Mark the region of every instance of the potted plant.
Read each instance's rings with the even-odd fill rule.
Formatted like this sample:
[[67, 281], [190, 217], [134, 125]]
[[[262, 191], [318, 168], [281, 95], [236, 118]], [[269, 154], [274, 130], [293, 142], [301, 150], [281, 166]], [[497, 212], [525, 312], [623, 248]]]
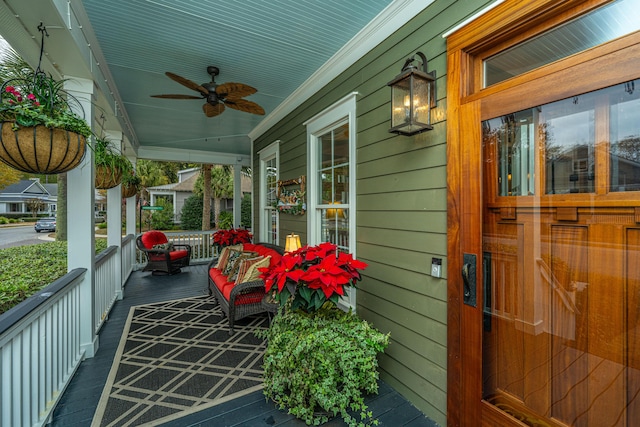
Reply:
[[222, 229], [216, 231], [213, 235], [213, 241], [215, 246], [219, 248], [226, 246], [234, 245], [244, 243], [251, 243], [252, 239], [252, 234], [248, 230], [242, 229]]
[[86, 140], [91, 134], [91, 129], [85, 120], [72, 111], [69, 102], [78, 102], [63, 90], [64, 81], [57, 81], [42, 72], [36, 72], [27, 78], [13, 79], [6, 82], [0, 87], [0, 160], [12, 167], [23, 172], [45, 174], [55, 174], [68, 171], [78, 166], [84, 156], [86, 148]]
[[359, 270], [366, 268], [366, 263], [354, 259], [350, 254], [338, 252], [335, 244], [323, 243], [317, 246], [306, 246], [296, 251], [284, 254], [279, 263], [272, 267], [260, 269], [267, 289], [282, 306], [268, 329], [257, 334], [268, 341], [264, 359], [264, 394], [290, 413], [309, 424], [318, 425], [339, 414], [350, 427], [377, 424], [364, 402], [364, 393], [378, 393], [378, 356], [388, 345], [389, 335], [380, 332], [353, 313], [340, 310], [336, 305], [338, 299], [360, 280]]
[[92, 147], [94, 151], [95, 160], [95, 189], [107, 189], [112, 188], [120, 184], [124, 173], [128, 170], [133, 170], [131, 162], [123, 155], [115, 150], [111, 142], [104, 138], [96, 138]]
[[132, 166], [131, 168], [126, 169], [123, 173], [121, 182], [122, 186], [122, 197], [127, 198], [131, 197], [137, 194], [140, 189], [141, 185], [141, 179], [136, 173]]

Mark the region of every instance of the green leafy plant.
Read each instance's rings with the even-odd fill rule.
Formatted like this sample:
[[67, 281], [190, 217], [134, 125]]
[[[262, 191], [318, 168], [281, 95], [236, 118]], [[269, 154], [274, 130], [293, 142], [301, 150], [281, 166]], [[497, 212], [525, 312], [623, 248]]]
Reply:
[[142, 181], [140, 177], [136, 173], [129, 160], [129, 164], [132, 167], [126, 167], [123, 173], [122, 178], [122, 182], [121, 180], [122, 185], [132, 186], [138, 188], [141, 186]]
[[[56, 241], [33, 245], [19, 246], [4, 249], [0, 249], [0, 315], [11, 308], [67, 273], [67, 241]], [[96, 254], [106, 249], [107, 239], [95, 239]]]
[[231, 229], [233, 225], [233, 213], [231, 212], [225, 211], [221, 211], [219, 214], [219, 220], [217, 226], [218, 229]]
[[174, 228], [173, 217], [174, 219], [173, 206], [167, 199], [163, 198], [157, 198], [155, 204], [157, 206], [161, 206], [164, 208], [162, 210], [158, 210], [152, 211], [150, 222], [151, 226], [154, 230], [170, 230]]
[[23, 78], [13, 79], [4, 83], [0, 92], [0, 121], [13, 122], [14, 129], [43, 125], [49, 128], [61, 128], [87, 137], [91, 136], [91, 129], [85, 120], [71, 110], [69, 102], [76, 100], [63, 90], [64, 80], [57, 81], [50, 76], [42, 72], [34, 72]]
[[117, 151], [113, 145], [108, 139], [96, 137], [91, 146], [94, 152], [94, 160], [96, 168], [96, 188], [111, 188], [121, 183], [122, 179], [125, 174], [133, 174], [133, 166], [126, 156]]
[[331, 417], [339, 415], [350, 426], [378, 425], [364, 401], [365, 394], [378, 393], [378, 356], [389, 344], [389, 335], [380, 332], [352, 313], [346, 313], [328, 304], [312, 314], [297, 310], [280, 311], [269, 329], [257, 332], [258, 336], [269, 340], [264, 359], [264, 394], [290, 413], [310, 425], [318, 425], [327, 421]]
[[183, 230], [202, 230], [203, 197], [195, 194], [186, 199], [183, 205], [180, 216], [181, 226]]

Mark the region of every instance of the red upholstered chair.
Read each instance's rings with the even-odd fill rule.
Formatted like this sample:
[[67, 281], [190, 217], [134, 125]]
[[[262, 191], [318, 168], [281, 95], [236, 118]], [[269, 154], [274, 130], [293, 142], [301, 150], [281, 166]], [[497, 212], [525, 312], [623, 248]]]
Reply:
[[142, 271], [151, 271], [155, 274], [175, 274], [181, 271], [181, 268], [189, 265], [191, 253], [191, 246], [184, 244], [170, 244], [165, 234], [159, 231], [149, 231], [137, 236], [136, 243], [139, 250], [145, 253], [148, 262]]

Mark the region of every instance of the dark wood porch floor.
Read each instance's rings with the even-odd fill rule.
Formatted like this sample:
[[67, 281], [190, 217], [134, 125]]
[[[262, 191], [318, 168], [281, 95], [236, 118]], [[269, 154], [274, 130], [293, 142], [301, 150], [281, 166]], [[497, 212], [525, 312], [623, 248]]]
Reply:
[[[137, 305], [196, 296], [206, 294], [206, 265], [196, 265], [185, 268], [182, 273], [172, 276], [153, 276], [147, 272], [134, 272], [129, 279], [124, 291], [124, 299], [116, 303], [108, 320], [100, 332], [100, 347], [95, 357], [83, 361], [56, 408], [49, 426], [89, 426], [91, 422], [112, 364], [130, 308]], [[273, 402], [267, 402], [261, 390], [162, 425], [178, 427], [192, 426], [290, 426], [305, 426], [306, 424], [283, 411], [277, 409]], [[367, 398], [367, 404], [382, 426], [394, 426], [431, 427], [437, 425], [425, 416], [388, 385], [381, 381], [378, 395]], [[345, 425], [341, 419], [334, 419], [324, 425], [334, 427]]]

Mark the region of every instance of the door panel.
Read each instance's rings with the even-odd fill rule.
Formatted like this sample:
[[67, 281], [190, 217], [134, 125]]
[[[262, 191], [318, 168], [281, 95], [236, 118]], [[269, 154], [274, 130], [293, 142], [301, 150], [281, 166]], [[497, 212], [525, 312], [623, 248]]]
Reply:
[[[497, 409], [527, 425], [572, 426], [631, 426], [637, 423], [640, 350], [638, 332], [640, 293], [640, 241], [638, 208], [612, 201], [609, 192], [621, 192], [618, 177], [615, 185], [600, 185], [611, 181], [609, 174], [633, 173], [640, 163], [609, 153], [618, 144], [613, 136], [624, 132], [628, 140], [640, 141], [640, 127], [635, 116], [632, 123], [610, 120], [610, 111], [615, 111], [622, 104], [635, 106], [640, 100], [636, 94], [612, 95], [622, 91], [622, 86], [591, 93], [581, 107], [562, 102], [483, 122], [483, 211], [484, 309], [482, 397]], [[484, 407], [483, 415], [493, 420], [497, 414]], [[621, 163], [615, 168], [610, 168], [608, 158]]]

